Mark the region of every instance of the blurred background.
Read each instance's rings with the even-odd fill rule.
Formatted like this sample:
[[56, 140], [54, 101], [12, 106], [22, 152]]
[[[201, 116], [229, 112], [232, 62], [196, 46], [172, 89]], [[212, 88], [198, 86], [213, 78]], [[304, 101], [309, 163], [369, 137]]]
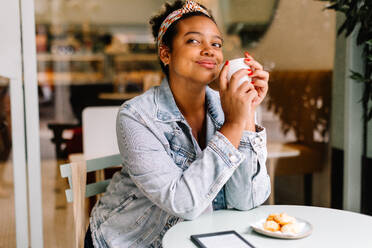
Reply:
[[[44, 247], [73, 247], [73, 236], [69, 234], [73, 228], [72, 206], [66, 202], [64, 191], [68, 183], [60, 176], [58, 165], [67, 162], [70, 155], [83, 153], [82, 112], [84, 108], [94, 106], [119, 106], [125, 101], [160, 83], [163, 77], [159, 64], [154, 41], [148, 24], [149, 18], [159, 10], [164, 0], [52, 0], [35, 0], [38, 97], [40, 125], [40, 138]], [[258, 111], [258, 122], [267, 129], [268, 141], [272, 148], [283, 145], [295, 152], [291, 155], [280, 155], [268, 159], [268, 166], [275, 166], [274, 181], [275, 204], [301, 204], [341, 208], [339, 196], [342, 192], [342, 184], [331, 185], [330, 129], [332, 94], [332, 81], [334, 77], [336, 37], [336, 14], [332, 11], [325, 11], [323, 2], [308, 0], [293, 1], [289, 0], [205, 0], [201, 2], [211, 9], [224, 36], [224, 59], [241, 58], [246, 50], [270, 72], [269, 92], [268, 96]], [[0, 117], [2, 122], [0, 132], [0, 209], [11, 214], [0, 216], [0, 247], [15, 247], [14, 201], [12, 179], [11, 137], [9, 87], [9, 80], [0, 77]], [[343, 175], [335, 173], [338, 179]]]

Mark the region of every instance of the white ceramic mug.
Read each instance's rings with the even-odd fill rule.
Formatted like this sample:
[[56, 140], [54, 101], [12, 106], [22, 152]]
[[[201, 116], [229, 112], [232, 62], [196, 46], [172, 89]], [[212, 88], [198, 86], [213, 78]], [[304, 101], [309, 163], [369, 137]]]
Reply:
[[[229, 70], [227, 75], [228, 79], [229, 82], [230, 80], [232, 75], [237, 71], [241, 69], [250, 69], [250, 65], [249, 67], [244, 61], [245, 58], [236, 58], [238, 59], [229, 60]], [[239, 80], [239, 86], [244, 82], [246, 81], [251, 84], [252, 78], [246, 75]]]

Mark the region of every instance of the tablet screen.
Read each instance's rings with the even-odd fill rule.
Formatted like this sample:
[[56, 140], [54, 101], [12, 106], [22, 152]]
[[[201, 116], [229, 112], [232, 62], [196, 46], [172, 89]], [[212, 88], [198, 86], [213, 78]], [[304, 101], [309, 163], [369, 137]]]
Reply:
[[254, 246], [252, 245], [235, 231], [224, 231], [226, 232], [210, 233], [197, 235], [193, 235], [192, 234], [191, 239], [198, 247], [203, 248], [227, 248], [225, 247], [234, 248], [254, 248]]

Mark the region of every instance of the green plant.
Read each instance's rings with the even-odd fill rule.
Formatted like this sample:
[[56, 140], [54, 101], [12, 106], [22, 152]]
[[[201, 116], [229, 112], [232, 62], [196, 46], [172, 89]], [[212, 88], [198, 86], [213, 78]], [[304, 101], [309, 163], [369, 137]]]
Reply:
[[318, 0], [324, 2], [328, 2], [331, 4], [325, 8], [341, 12], [345, 15], [345, 20], [338, 30], [338, 35], [342, 34], [344, 31], [347, 38], [355, 29], [358, 32], [356, 41], [358, 45], [363, 47], [363, 59], [365, 67], [362, 73], [350, 70], [351, 72], [351, 78], [355, 80], [356, 82], [364, 84], [364, 89], [363, 96], [361, 100], [363, 108], [363, 117], [364, 121], [363, 134], [364, 140], [363, 155], [366, 156], [367, 132], [367, 124], [372, 118], [372, 105], [370, 108], [368, 103], [372, 102], [372, 0]]
[[350, 35], [353, 31], [357, 32], [357, 37], [356, 41], [357, 45], [362, 46], [363, 52], [362, 58], [364, 65], [364, 70], [362, 73], [350, 70], [352, 79], [359, 83], [363, 83], [364, 89], [363, 95], [361, 100], [363, 108], [363, 140], [362, 163], [362, 190], [361, 209], [363, 213], [372, 215], [372, 202], [370, 199], [367, 188], [370, 188], [369, 177], [372, 168], [368, 166], [367, 149], [368, 121], [372, 120], [372, 104], [370, 105], [372, 101], [372, 0], [320, 0], [318, 1], [328, 2], [331, 4], [325, 9], [332, 9], [341, 12], [345, 15], [345, 20], [338, 30], [338, 35], [344, 32], [346, 37]]

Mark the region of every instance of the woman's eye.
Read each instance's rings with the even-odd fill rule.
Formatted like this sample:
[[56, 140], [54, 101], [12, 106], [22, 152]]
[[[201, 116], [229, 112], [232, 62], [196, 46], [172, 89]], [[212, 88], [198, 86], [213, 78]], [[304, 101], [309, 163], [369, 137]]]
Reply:
[[222, 44], [220, 43], [214, 43], [211, 45], [218, 48], [222, 48]]
[[200, 43], [196, 40], [194, 39], [190, 39], [186, 42], [189, 43], [193, 44], [197, 44]]

